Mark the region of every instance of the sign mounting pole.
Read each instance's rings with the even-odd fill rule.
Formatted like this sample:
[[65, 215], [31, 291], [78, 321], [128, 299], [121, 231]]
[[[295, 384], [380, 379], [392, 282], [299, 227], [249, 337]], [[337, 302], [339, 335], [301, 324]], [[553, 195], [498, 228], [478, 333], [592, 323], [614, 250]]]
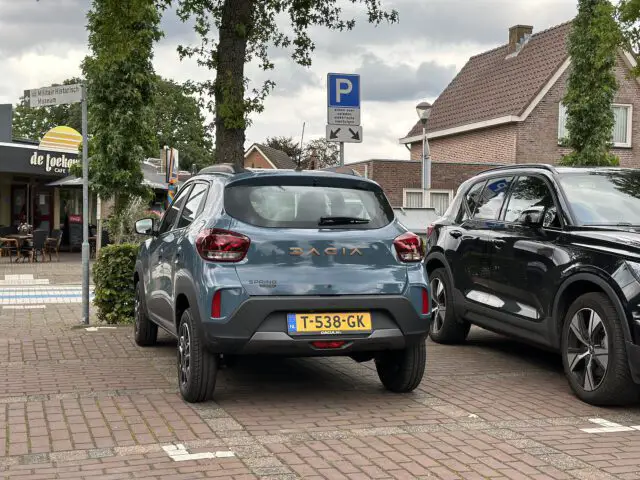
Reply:
[[82, 84], [82, 98], [81, 102], [82, 110], [82, 135], [83, 139], [82, 158], [83, 180], [82, 184], [83, 194], [83, 232], [82, 255], [82, 265], [83, 279], [82, 290], [83, 312], [83, 324], [89, 324], [89, 238], [88, 217], [89, 217], [88, 166], [88, 105], [86, 85]]
[[344, 142], [340, 142], [339, 144], [340, 150], [340, 166], [344, 166]]
[[82, 292], [83, 314], [82, 323], [89, 324], [89, 233], [88, 225], [89, 218], [88, 163], [88, 119], [87, 90], [85, 84], [74, 84], [72, 85], [61, 85], [28, 90], [25, 91], [25, 97], [29, 97], [29, 106], [32, 108], [68, 104], [81, 103], [82, 115], [82, 135], [83, 139], [82, 158], [82, 166], [83, 176], [82, 180], [83, 202], [83, 231], [82, 254]]

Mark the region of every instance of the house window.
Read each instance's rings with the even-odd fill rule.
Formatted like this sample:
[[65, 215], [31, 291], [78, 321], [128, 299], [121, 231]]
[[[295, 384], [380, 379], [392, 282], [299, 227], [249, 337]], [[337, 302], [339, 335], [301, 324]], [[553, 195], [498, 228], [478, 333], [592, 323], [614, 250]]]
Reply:
[[[613, 147], [631, 148], [632, 116], [633, 109], [632, 105], [614, 104], [612, 107], [614, 115], [614, 126], [612, 134]], [[568, 137], [567, 122], [567, 108], [560, 102], [559, 107], [558, 138], [559, 142]]]
[[450, 200], [450, 196], [448, 192], [431, 192], [430, 204], [432, 208], [434, 208], [437, 215], [442, 216], [447, 210], [449, 206]]
[[423, 202], [423, 191], [420, 189], [404, 189], [403, 192], [404, 197], [403, 206], [405, 208], [433, 208], [437, 215], [443, 215], [449, 206], [453, 192], [448, 190], [429, 190], [429, 195], [424, 197], [426, 202]]
[[405, 190], [405, 195], [404, 208], [422, 208], [422, 199], [423, 193], [421, 190], [415, 191], [409, 191]]

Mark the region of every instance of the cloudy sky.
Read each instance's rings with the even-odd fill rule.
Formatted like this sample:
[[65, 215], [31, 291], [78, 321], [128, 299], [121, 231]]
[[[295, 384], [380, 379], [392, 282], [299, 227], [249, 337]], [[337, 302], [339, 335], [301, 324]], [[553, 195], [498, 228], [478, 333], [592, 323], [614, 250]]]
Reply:
[[[276, 70], [267, 74], [278, 83], [265, 105], [265, 111], [255, 118], [247, 134], [247, 144], [263, 141], [267, 136], [291, 136], [299, 140], [303, 122], [306, 122], [305, 141], [325, 135], [326, 113], [326, 73], [331, 72], [360, 73], [362, 88], [362, 123], [364, 130], [364, 143], [346, 145], [346, 162], [375, 158], [408, 158], [408, 151], [397, 141], [410, 129], [416, 118], [415, 105], [422, 100], [433, 101], [471, 56], [507, 42], [509, 26], [520, 23], [534, 25], [534, 33], [571, 19], [576, 13], [577, 0], [383, 0], [385, 7], [399, 10], [400, 24], [375, 27], [367, 25], [363, 8], [345, 3], [345, 12], [360, 21], [352, 32], [339, 33], [318, 29], [311, 30], [317, 47], [311, 68], [295, 66], [285, 52], [275, 54]], [[79, 64], [87, 52], [86, 43], [85, 16], [91, 0], [0, 0], [0, 103], [15, 103], [23, 90], [48, 85], [79, 74]], [[163, 20], [164, 38], [157, 46], [154, 63], [158, 74], [180, 81], [204, 79], [210, 74], [190, 61], [180, 62], [175, 47], [197, 41], [191, 26], [180, 22], [173, 12], [167, 12]], [[256, 82], [266, 79], [265, 74], [250, 66], [248, 76]]]

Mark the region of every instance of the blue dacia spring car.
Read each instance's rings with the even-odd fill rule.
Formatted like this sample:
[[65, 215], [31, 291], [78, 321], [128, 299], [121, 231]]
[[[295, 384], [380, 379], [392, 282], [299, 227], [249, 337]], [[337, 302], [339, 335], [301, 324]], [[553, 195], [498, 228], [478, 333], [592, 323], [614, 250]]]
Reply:
[[220, 362], [237, 355], [268, 354], [303, 357], [326, 356], [349, 356], [359, 362], [374, 360], [379, 377], [388, 391], [409, 392], [419, 386], [426, 364], [425, 339], [430, 327], [430, 293], [424, 266], [423, 241], [399, 223], [380, 186], [357, 175], [322, 171], [243, 171], [226, 164], [206, 168], [183, 185], [159, 223], [147, 218], [136, 222], [136, 232], [149, 236], [140, 249], [135, 270], [135, 342], [142, 347], [155, 344], [159, 326], [178, 339], [177, 362], [180, 392], [186, 401], [197, 402], [212, 398]]

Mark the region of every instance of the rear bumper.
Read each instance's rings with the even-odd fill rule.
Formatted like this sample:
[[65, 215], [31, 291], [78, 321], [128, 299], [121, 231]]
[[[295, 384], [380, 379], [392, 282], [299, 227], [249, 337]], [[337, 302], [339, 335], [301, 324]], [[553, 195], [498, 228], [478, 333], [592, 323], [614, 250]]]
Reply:
[[640, 346], [627, 341], [627, 355], [631, 373], [633, 381], [637, 384], [640, 384]]
[[[276, 354], [292, 356], [338, 356], [361, 352], [402, 349], [413, 343], [423, 341], [428, 333], [430, 322], [429, 315], [419, 315], [410, 300], [403, 296], [391, 296], [377, 295], [371, 296], [318, 297], [313, 296], [295, 297], [250, 297], [224, 322], [208, 319], [201, 323], [207, 348], [217, 353], [238, 354]], [[339, 312], [350, 312], [352, 311], [366, 311], [371, 313], [373, 326], [372, 333], [347, 335], [302, 335], [290, 336], [287, 332], [287, 313]], [[347, 342], [340, 348], [328, 350], [315, 348], [311, 342], [318, 341], [339, 340]]]

